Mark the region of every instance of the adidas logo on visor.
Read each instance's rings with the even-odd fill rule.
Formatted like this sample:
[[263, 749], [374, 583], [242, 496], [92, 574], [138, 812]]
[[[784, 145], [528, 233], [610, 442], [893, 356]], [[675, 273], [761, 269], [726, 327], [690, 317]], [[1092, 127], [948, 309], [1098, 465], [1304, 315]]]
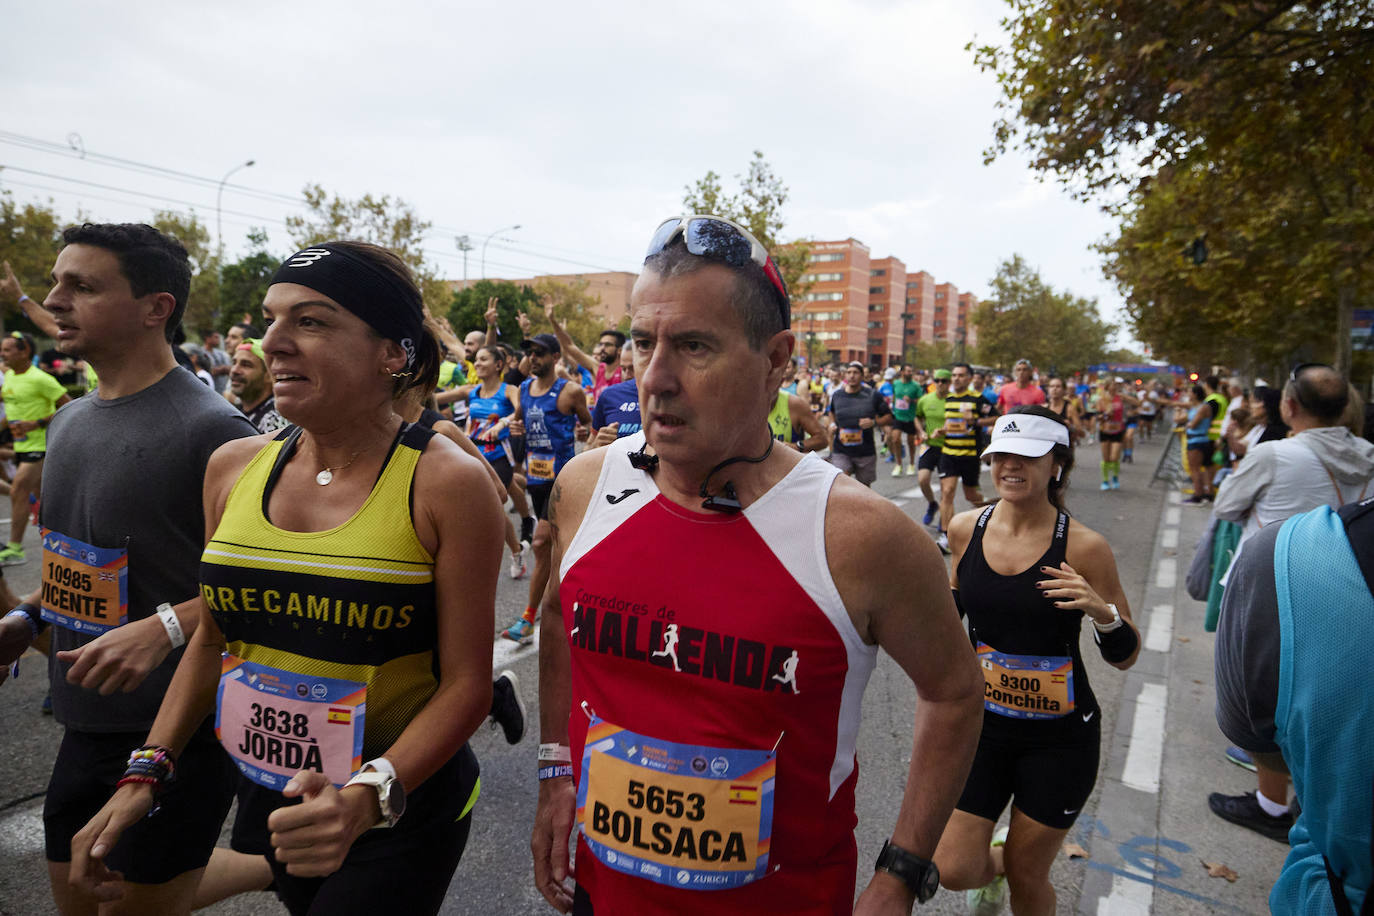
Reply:
[[1014, 420], [1009, 422], [999, 431], [1002, 433], [1019, 433], [1020, 431]]

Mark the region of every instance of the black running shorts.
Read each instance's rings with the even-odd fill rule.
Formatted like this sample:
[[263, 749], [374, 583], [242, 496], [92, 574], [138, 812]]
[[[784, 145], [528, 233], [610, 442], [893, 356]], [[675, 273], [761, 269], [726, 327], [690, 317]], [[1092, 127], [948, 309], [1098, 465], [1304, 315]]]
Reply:
[[296, 802], [243, 780], [231, 845], [239, 852], [266, 855], [273, 874], [278, 897], [293, 916], [331, 916], [339, 913], [436, 914], [444, 903], [451, 880], [466, 846], [472, 818], [467, 807], [479, 778], [478, 761], [466, 744], [448, 762], [412, 792], [408, 792], [406, 812], [394, 827], [368, 830], [355, 841], [339, 869], [326, 878], [304, 878], [288, 874], [285, 866], [275, 860], [265, 822], [273, 809]]
[[531, 506], [536, 518], [542, 520], [548, 519], [547, 512], [549, 500], [554, 484], [550, 484], [528, 485], [527, 494], [530, 500]]
[[[110, 868], [123, 873], [126, 880], [142, 884], [160, 884], [207, 864], [234, 796], [238, 773], [219, 744], [208, 719], [176, 761], [175, 778], [159, 796], [159, 812], [134, 824], [126, 830], [104, 861]], [[50, 862], [71, 862], [70, 839], [92, 819], [115, 792], [115, 785], [125, 774], [130, 753], [145, 743], [146, 733], [90, 733], [68, 729], [63, 736], [49, 783], [44, 811], [46, 857]]]
[[981, 736], [976, 755], [957, 808], [962, 811], [996, 822], [1009, 801], [1033, 820], [1055, 829], [1070, 828], [1094, 789], [1099, 761], [1100, 728], [1085, 727], [1071, 742], [1047, 742], [1039, 744]]
[[949, 477], [960, 477], [965, 487], [975, 488], [979, 487], [979, 478], [981, 470], [981, 464], [979, 459], [976, 455], [954, 456], [946, 453], [941, 455], [939, 462], [939, 476], [942, 480]]
[[503, 456], [492, 458], [488, 457], [488, 461], [500, 480], [503, 486], [509, 490], [513, 476], [514, 470], [509, 460]]

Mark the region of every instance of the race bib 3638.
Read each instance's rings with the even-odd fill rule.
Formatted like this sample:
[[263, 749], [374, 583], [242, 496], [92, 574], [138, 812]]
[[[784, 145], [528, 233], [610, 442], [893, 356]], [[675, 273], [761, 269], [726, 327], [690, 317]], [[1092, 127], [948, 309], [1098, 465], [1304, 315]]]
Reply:
[[301, 674], [249, 662], [227, 653], [223, 657], [216, 707], [216, 736], [247, 779], [279, 792], [299, 770], [322, 771], [337, 788], [343, 785], [361, 766], [366, 708], [366, 686], [356, 682]]

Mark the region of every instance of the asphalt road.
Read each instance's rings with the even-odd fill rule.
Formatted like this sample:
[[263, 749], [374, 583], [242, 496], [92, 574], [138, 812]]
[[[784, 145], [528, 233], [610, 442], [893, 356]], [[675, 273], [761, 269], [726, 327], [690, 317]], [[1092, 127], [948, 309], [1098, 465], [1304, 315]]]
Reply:
[[[1052, 871], [1061, 913], [1261, 912], [1286, 848], [1218, 820], [1206, 810], [1206, 793], [1217, 788], [1236, 793], [1253, 787], [1253, 777], [1226, 762], [1212, 715], [1210, 636], [1201, 632], [1201, 611], [1182, 593], [1181, 578], [1207, 512], [1180, 508], [1165, 486], [1147, 487], [1160, 446], [1158, 439], [1137, 449], [1138, 463], [1123, 467], [1121, 491], [1098, 491], [1095, 449], [1084, 448], [1069, 493], [1069, 508], [1080, 522], [1106, 535], [1115, 552], [1123, 585], [1142, 631], [1149, 623], [1153, 647], [1128, 674], [1107, 667], [1091, 650], [1083, 652], [1104, 714], [1103, 765], [1098, 787], [1070, 837], [1091, 854], [1089, 858], [1058, 857]], [[497, 638], [493, 650], [496, 671], [507, 667], [519, 676], [532, 727], [522, 743], [511, 748], [497, 730], [483, 727], [471, 742], [482, 764], [482, 794], [468, 847], [449, 891], [444, 913], [494, 915], [551, 912], [532, 886], [528, 841], [536, 797], [537, 663], [534, 646], [520, 649]], [[0, 763], [9, 777], [0, 797], [0, 916], [52, 913], [43, 860], [41, 799], [61, 728], [38, 711], [45, 689], [41, 657], [26, 657], [22, 677], [0, 687]], [[867, 882], [867, 867], [888, 835], [910, 761], [914, 689], [890, 658], [881, 654], [865, 698], [859, 745], [858, 838], [861, 865], [856, 892]], [[875, 488], [918, 520], [925, 509], [912, 477], [891, 478], [891, 465], [881, 464]], [[269, 894], [244, 895], [204, 911], [216, 914], [274, 914], [286, 912]], [[525, 605], [527, 583], [502, 575], [497, 602], [498, 628], [512, 620]], [[30, 562], [5, 571], [12, 588], [20, 592], [36, 587], [38, 573], [36, 532], [29, 532]], [[941, 891], [920, 913], [963, 913], [963, 895]], [[1229, 863], [1241, 876], [1234, 884], [1208, 876], [1202, 860]], [[1164, 575], [1171, 561], [1175, 578]]]

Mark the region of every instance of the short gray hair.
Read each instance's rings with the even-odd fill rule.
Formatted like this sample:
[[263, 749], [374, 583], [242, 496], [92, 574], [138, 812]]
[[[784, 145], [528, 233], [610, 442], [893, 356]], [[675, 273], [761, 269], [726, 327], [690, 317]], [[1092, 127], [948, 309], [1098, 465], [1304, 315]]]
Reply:
[[736, 269], [725, 262], [690, 254], [680, 236], [661, 250], [645, 259], [644, 266], [665, 280], [688, 275], [710, 264], [719, 264], [731, 270], [735, 278], [736, 293], [733, 302], [745, 326], [746, 339], [753, 350], [760, 350], [772, 336], [790, 327], [790, 303], [782, 303], [780, 294], [760, 267]]

